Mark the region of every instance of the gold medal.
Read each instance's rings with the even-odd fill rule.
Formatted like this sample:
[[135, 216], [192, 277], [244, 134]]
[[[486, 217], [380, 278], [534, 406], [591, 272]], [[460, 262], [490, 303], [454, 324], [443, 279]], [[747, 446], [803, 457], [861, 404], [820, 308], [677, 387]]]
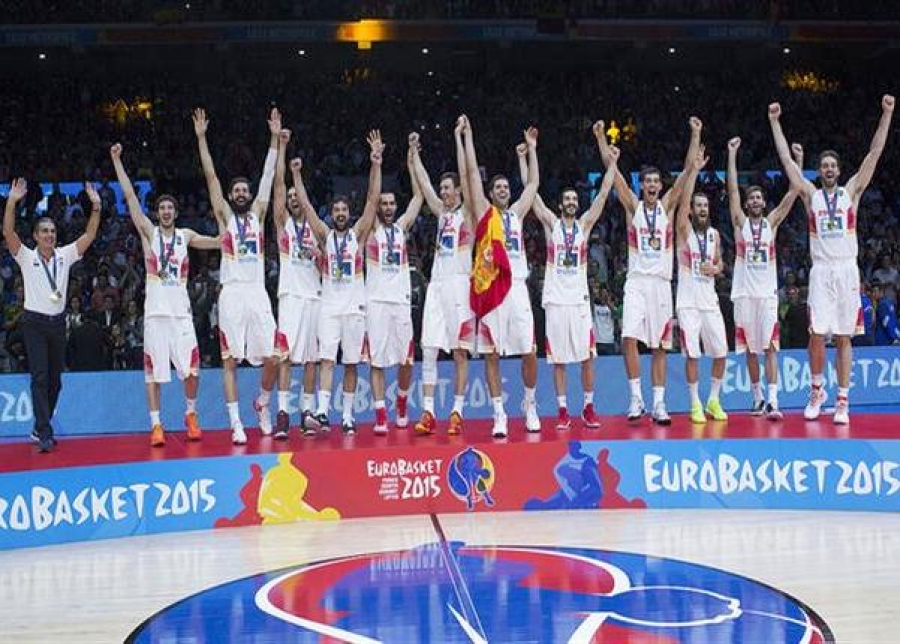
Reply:
[[661, 247], [661, 243], [659, 238], [655, 237], [651, 237], [649, 243], [650, 247], [655, 251], [659, 251]]
[[241, 244], [238, 248], [238, 253], [240, 256], [244, 256], [247, 254], [248, 250], [247, 246], [245, 244]]
[[50, 295], [49, 298], [52, 303], [56, 303], [60, 302], [62, 298], [62, 294], [57, 290], [53, 290]]

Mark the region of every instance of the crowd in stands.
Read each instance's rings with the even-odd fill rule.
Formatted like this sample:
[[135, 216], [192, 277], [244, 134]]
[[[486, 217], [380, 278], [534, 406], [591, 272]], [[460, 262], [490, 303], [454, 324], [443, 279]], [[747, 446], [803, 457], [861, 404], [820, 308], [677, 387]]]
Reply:
[[[485, 176], [504, 171], [518, 184], [514, 148], [526, 124], [540, 127], [541, 194], [553, 205], [562, 186], [575, 185], [585, 209], [594, 188], [587, 175], [602, 169], [589, 126], [599, 117], [618, 124], [623, 155], [619, 166], [627, 172], [649, 163], [670, 171], [680, 171], [688, 139], [687, 117], [695, 114], [704, 120], [704, 139], [712, 158], [708, 168], [724, 168], [726, 139], [739, 134], [744, 139], [739, 164], [749, 183], [763, 184], [773, 205], [787, 189], [783, 179], [763, 171], [778, 168], [765, 111], [770, 100], [781, 100], [788, 137], [805, 145], [808, 169], [820, 150], [833, 147], [844, 156], [843, 180], [850, 176], [868, 148], [884, 91], [896, 86], [896, 74], [889, 71], [876, 78], [851, 71], [835, 78], [832, 92], [789, 90], [778, 71], [701, 73], [680, 72], [662, 79], [656, 72], [621, 73], [613, 68], [567, 72], [499, 69], [487, 63], [474, 83], [471, 72], [440, 70], [431, 75], [363, 68], [338, 71], [322, 69], [297, 76], [278, 69], [267, 73], [264, 82], [224, 59], [215, 78], [192, 76], [188, 70], [117, 78], [101, 75], [79, 79], [53, 74], [22, 78], [0, 100], [0, 184], [24, 175], [32, 188], [19, 219], [20, 237], [31, 240], [30, 227], [42, 198], [58, 226], [60, 244], [73, 240], [83, 229], [87, 210], [83, 195], [67, 195], [51, 189], [39, 195], [38, 182], [90, 180], [98, 182], [103, 200], [103, 221], [97, 242], [72, 274], [68, 320], [70, 370], [140, 368], [144, 272], [140, 243], [124, 208], [106, 182], [115, 178], [107, 156], [110, 143], [123, 142], [125, 164], [136, 178], [150, 179], [156, 191], [176, 194], [181, 207], [178, 225], [216, 235], [189, 118], [191, 108], [202, 105], [211, 117], [209, 140], [222, 180], [239, 175], [259, 177], [265, 150], [267, 109], [276, 103], [294, 134], [290, 155], [304, 157], [304, 175], [313, 201], [327, 219], [327, 201], [334, 192], [349, 193], [360, 213], [368, 161], [363, 137], [370, 127], [380, 127], [387, 145], [385, 167], [387, 186], [408, 195], [408, 180], [403, 169], [407, 132], [420, 131], [424, 158], [433, 178], [455, 166], [451, 127], [459, 113], [469, 114]], [[900, 166], [900, 142], [894, 133], [860, 209], [860, 265], [872, 297], [870, 331], [858, 342], [896, 342], [895, 300], [900, 266], [900, 193], [896, 179]], [[589, 274], [602, 352], [615, 352], [627, 254], [621, 205], [612, 198], [592, 237]], [[806, 344], [805, 292], [810, 264], [805, 216], [798, 204], [778, 235], [782, 347], [800, 347]], [[217, 251], [192, 253], [190, 290], [204, 365], [217, 365], [216, 312], [219, 260]], [[3, 316], [0, 368], [23, 371], [24, 354], [19, 323], [23, 289], [16, 265], [4, 247], [0, 256]], [[414, 318], [418, 333], [435, 238], [435, 219], [423, 214], [410, 235]], [[541, 225], [531, 220], [525, 231], [539, 344], [543, 326], [540, 297], [545, 249]], [[704, 171], [698, 184], [709, 196], [725, 241], [727, 265], [733, 261], [733, 238], [722, 178]], [[730, 271], [718, 281], [726, 321], [731, 324]], [[276, 249], [268, 248], [270, 293], [274, 296], [278, 267]], [[874, 329], [893, 316], [893, 331]], [[154, 192], [142, 195], [150, 213]]]
[[838, 0], [771, 0], [767, 2], [747, 2], [739, 0], [574, 0], [565, 3], [554, 0], [169, 0], [161, 2], [146, 0], [120, 0], [116, 2], [66, 2], [58, 0], [6, 0], [4, 21], [13, 24], [96, 23], [215, 21], [354, 20], [370, 18], [405, 20], [458, 19], [517, 19], [551, 17], [586, 19], [717, 19], [740, 20], [871, 20], [896, 19], [896, 8], [893, 0], [874, 0], [862, 3], [842, 2]]

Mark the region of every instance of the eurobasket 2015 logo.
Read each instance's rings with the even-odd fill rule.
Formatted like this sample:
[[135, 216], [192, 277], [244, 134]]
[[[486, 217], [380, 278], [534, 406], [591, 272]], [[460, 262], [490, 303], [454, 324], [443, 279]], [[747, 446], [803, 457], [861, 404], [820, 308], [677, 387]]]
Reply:
[[467, 510], [473, 510], [478, 503], [482, 502], [487, 506], [493, 506], [495, 502], [491, 494], [494, 485], [496, 472], [493, 462], [487, 454], [472, 447], [469, 447], [452, 458], [447, 473], [448, 488], [455, 497], [466, 504]]
[[126, 644], [168, 641], [228, 642], [249, 641], [310, 643], [341, 641], [359, 644], [430, 642], [455, 643], [521, 642], [562, 643], [623, 642], [749, 644], [828, 644], [835, 641], [829, 627], [812, 609], [778, 590], [746, 578], [696, 564], [638, 554], [590, 549], [534, 546], [476, 545], [441, 540], [408, 549], [355, 555], [278, 570], [215, 587], [170, 606], [145, 622], [126, 640]]

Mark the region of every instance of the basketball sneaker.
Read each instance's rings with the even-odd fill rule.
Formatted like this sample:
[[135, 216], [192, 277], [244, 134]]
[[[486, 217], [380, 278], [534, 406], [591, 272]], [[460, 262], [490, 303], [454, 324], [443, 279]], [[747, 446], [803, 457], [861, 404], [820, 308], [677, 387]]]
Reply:
[[304, 435], [311, 436], [315, 436], [321, 427], [319, 419], [309, 410], [305, 410], [301, 412], [301, 418], [300, 427]]
[[357, 431], [356, 421], [352, 418], [345, 418], [342, 422], [341, 428], [344, 435], [355, 435]]
[[396, 418], [395, 423], [396, 427], [403, 429], [407, 427], [409, 423], [408, 412], [408, 396], [398, 396], [396, 400]]
[[535, 402], [528, 403], [523, 401], [523, 410], [525, 413], [525, 422], [527, 432], [540, 432], [541, 428], [541, 423], [537, 412], [537, 408]]
[[189, 412], [185, 414], [184, 421], [187, 432], [187, 439], [190, 441], [200, 441], [202, 437], [202, 433], [196, 412]]
[[[36, 443], [40, 443], [42, 439], [40, 437], [37, 430], [33, 429], [30, 435], [31, 440]], [[54, 447], [58, 444], [58, 440], [54, 437], [52, 435], [49, 439]]]
[[640, 419], [645, 413], [645, 407], [642, 399], [636, 396], [632, 396], [627, 416], [628, 421], [635, 421]]
[[838, 396], [833, 417], [833, 422], [836, 424], [845, 425], [849, 424], [849, 403], [847, 398], [843, 396]]
[[692, 423], [699, 424], [705, 424], [707, 419], [702, 404], [699, 400], [691, 404], [690, 415], [690, 419]]
[[376, 435], [384, 435], [388, 433], [387, 414], [386, 408], [382, 407], [375, 410], [375, 423], [373, 427], [373, 430]]
[[448, 435], [458, 435], [462, 432], [463, 426], [463, 418], [460, 412], [453, 410], [450, 415], [447, 430]]
[[507, 422], [507, 418], [504, 414], [503, 416], [495, 416], [492, 431], [492, 437], [497, 438], [506, 438], [508, 434]]
[[755, 400], [751, 409], [751, 416], [760, 416], [764, 415], [765, 411], [766, 405], [763, 399], [758, 399], [760, 400]]
[[309, 422], [310, 427], [313, 421], [318, 424], [318, 429], [322, 432], [326, 433], [330, 431], [331, 428], [328, 416], [326, 412], [323, 412], [311, 415], [312, 421]]
[[661, 401], [654, 406], [652, 416], [654, 423], [661, 426], [667, 426], [671, 425], [671, 419], [668, 413], [664, 402]]
[[714, 420], [719, 421], [726, 421], [729, 417], [722, 407], [719, 400], [716, 398], [710, 398], [707, 402], [705, 410], [708, 415]]
[[274, 438], [278, 440], [285, 440], [288, 438], [289, 430], [289, 416], [287, 412], [281, 409], [277, 414], [274, 434]]
[[235, 445], [245, 445], [247, 442], [247, 436], [244, 429], [240, 424], [236, 426], [232, 427], [232, 443]]
[[828, 397], [824, 387], [820, 385], [821, 386], [812, 386], [810, 390], [809, 400], [804, 412], [804, 418], [807, 420], [816, 420], [820, 415], [822, 406], [826, 401]]
[[593, 404], [589, 404], [584, 407], [582, 414], [582, 421], [587, 428], [592, 429], [600, 428], [600, 418], [596, 413]]
[[151, 432], [150, 440], [151, 446], [156, 447], [164, 446], [166, 441], [165, 442], [165, 437], [163, 425], [159, 423], [153, 425]]
[[433, 413], [426, 410], [423, 413], [419, 421], [415, 426], [415, 431], [417, 435], [429, 435], [433, 433], [436, 427], [436, 420]]
[[263, 436], [267, 436], [271, 435], [273, 429], [271, 424], [271, 420], [269, 412], [269, 406], [260, 404], [257, 398], [254, 402], [253, 407], [257, 414], [260, 430]]
[[566, 407], [560, 407], [558, 412], [558, 416], [556, 425], [556, 429], [562, 431], [569, 430], [571, 427], [571, 419], [568, 412]]
[[783, 419], [783, 414], [778, 407], [777, 403], [767, 403], [765, 407], [765, 414], [768, 420], [775, 421], [779, 421]]

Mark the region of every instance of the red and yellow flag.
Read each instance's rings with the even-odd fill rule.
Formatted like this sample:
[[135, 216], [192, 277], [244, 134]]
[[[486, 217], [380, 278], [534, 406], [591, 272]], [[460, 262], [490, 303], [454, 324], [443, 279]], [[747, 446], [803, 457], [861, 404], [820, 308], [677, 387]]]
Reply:
[[476, 230], [475, 251], [470, 287], [470, 306], [478, 318], [482, 317], [497, 307], [504, 299], [511, 288], [512, 276], [510, 263], [506, 248], [506, 239], [500, 211], [495, 206], [491, 206], [479, 222]]

